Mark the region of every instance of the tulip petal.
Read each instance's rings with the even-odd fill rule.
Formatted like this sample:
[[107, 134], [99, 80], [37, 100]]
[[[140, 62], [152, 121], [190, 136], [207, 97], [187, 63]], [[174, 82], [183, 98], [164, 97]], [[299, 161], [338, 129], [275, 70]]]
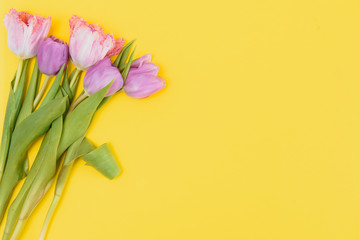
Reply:
[[34, 57], [37, 53], [40, 45], [46, 38], [49, 32], [51, 25], [51, 18], [49, 17], [45, 19], [41, 17], [34, 15], [29, 18], [28, 26], [25, 31], [24, 34], [25, 42], [24, 52], [25, 56]]
[[21, 59], [27, 59], [33, 57], [37, 54], [39, 46], [45, 39], [48, 34], [51, 24], [51, 17], [45, 18], [40, 16], [32, 15], [27, 12], [18, 12], [14, 9], [11, 9], [8, 14], [5, 15], [4, 20], [4, 24], [8, 32], [7, 39], [10, 50]]
[[164, 88], [166, 84], [164, 80], [160, 77], [155, 76], [148, 74], [134, 74], [136, 75], [129, 76], [126, 81], [125, 84], [124, 90], [127, 95], [134, 98], [145, 98], [159, 91]]
[[101, 26], [85, 23], [87, 22], [75, 15], [70, 18], [70, 24], [71, 32], [69, 44], [70, 55], [72, 60], [74, 64], [78, 69], [85, 70], [90, 67], [94, 65], [101, 60], [106, 56], [110, 56], [116, 54], [118, 54], [122, 47], [123, 43], [123, 39], [119, 39], [115, 40], [112, 34], [104, 34], [103, 30]]
[[123, 79], [118, 69], [111, 65], [111, 61], [109, 58], [105, 58], [99, 62], [95, 65], [89, 68], [84, 78], [83, 85], [84, 90], [87, 95], [91, 95], [95, 93], [103, 88], [113, 81], [113, 82], [105, 96], [110, 96], [122, 88], [123, 84]]
[[22, 54], [24, 46], [24, 29], [26, 28], [26, 24], [20, 19], [18, 14], [15, 9], [11, 9], [8, 14], [5, 15], [4, 20], [4, 24], [8, 32], [7, 39], [8, 45], [10, 49], [16, 56], [20, 57]]
[[156, 64], [152, 63], [146, 63], [141, 66], [142, 67], [136, 68], [131, 68], [129, 72], [129, 77], [130, 75], [139, 74], [149, 74], [154, 76], [158, 76], [157, 75], [159, 71], [159, 67]]
[[110, 57], [114, 55], [117, 55], [121, 50], [125, 42], [125, 40], [121, 38], [119, 38], [115, 40], [115, 44], [113, 48], [107, 52], [106, 57]]
[[147, 54], [143, 56], [138, 59], [132, 63], [131, 67], [137, 68], [142, 66], [142, 65], [146, 63], [150, 63], [152, 58], [152, 55], [151, 54]]
[[68, 59], [68, 47], [66, 43], [59, 39], [53, 36], [48, 37], [40, 46], [38, 52], [38, 57], [37, 57], [39, 68], [41, 72], [47, 75], [56, 75], [62, 66], [67, 63]]

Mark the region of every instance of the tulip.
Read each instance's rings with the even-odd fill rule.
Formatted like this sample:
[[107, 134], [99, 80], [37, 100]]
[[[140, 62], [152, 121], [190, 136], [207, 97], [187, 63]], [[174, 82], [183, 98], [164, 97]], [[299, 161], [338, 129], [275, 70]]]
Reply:
[[127, 78], [125, 82], [124, 90], [127, 95], [133, 98], [145, 98], [159, 91], [165, 87], [166, 83], [163, 78], [158, 76], [159, 67], [151, 62], [151, 55], [147, 54], [138, 59], [132, 63]]
[[11, 9], [8, 14], [5, 15], [4, 20], [4, 24], [8, 32], [7, 39], [8, 45], [10, 49], [14, 54], [20, 58], [18, 68], [14, 85], [14, 92], [17, 88], [19, 79], [22, 71], [23, 65], [23, 60], [34, 57], [37, 53], [40, 45], [45, 39], [48, 34], [51, 24], [51, 18], [49, 17], [45, 18], [37, 15], [32, 15], [27, 12], [21, 11], [19, 12], [14, 9]]
[[44, 42], [42, 42], [39, 48], [37, 57], [39, 70], [46, 75], [45, 79], [35, 99], [33, 105], [34, 110], [42, 98], [44, 93], [50, 79], [52, 75], [56, 75], [60, 70], [63, 65], [65, 65], [64, 67], [65, 69], [68, 59], [68, 47], [66, 43], [59, 39], [53, 36], [49, 36]]
[[44, 74], [49, 75], [56, 75], [63, 65], [67, 63], [68, 59], [68, 47], [66, 43], [59, 39], [53, 36], [49, 36], [40, 46], [38, 52], [38, 58], [37, 56], [39, 70]]
[[32, 15], [27, 12], [22, 11], [18, 12], [14, 9], [11, 9], [7, 15], [6, 13], [4, 20], [4, 24], [8, 32], [7, 39], [8, 45], [11, 51], [17, 56], [22, 59], [26, 59], [34, 57], [37, 54], [40, 44], [44, 41], [48, 34], [51, 24], [51, 18], [49, 17], [45, 18], [37, 15]]
[[106, 97], [110, 96], [122, 88], [123, 84], [123, 79], [121, 74], [118, 69], [111, 64], [111, 60], [107, 57], [106, 57], [95, 65], [89, 68], [84, 78], [83, 82], [83, 86], [85, 93], [89, 96], [95, 93], [103, 88], [109, 84], [113, 81], [113, 82], [106, 94]]
[[70, 34], [69, 49], [71, 59], [76, 68], [77, 68], [77, 72], [85, 70], [97, 63], [105, 57], [109, 57], [115, 55], [119, 53], [124, 43], [124, 40], [119, 38], [115, 40], [113, 34], [104, 34], [103, 30], [100, 26], [88, 23], [79, 17], [75, 15], [73, 15], [70, 20], [70, 26], [71, 30]]
[[83, 82], [84, 94], [80, 95], [71, 105], [69, 111], [70, 112], [82, 101], [89, 96], [92, 95], [110, 84], [111, 85], [105, 96], [106, 97], [110, 96], [115, 93], [122, 88], [123, 84], [123, 79], [121, 74], [117, 68], [111, 64], [111, 60], [107, 57], [106, 57], [95, 65], [89, 68], [84, 78]]

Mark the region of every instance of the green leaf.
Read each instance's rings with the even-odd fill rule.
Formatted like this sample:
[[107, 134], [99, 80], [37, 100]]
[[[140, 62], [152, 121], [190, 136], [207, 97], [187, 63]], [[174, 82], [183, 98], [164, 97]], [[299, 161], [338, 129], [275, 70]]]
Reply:
[[24, 166], [23, 164], [23, 170], [24, 176], [26, 176], [29, 170], [29, 160], [27, 154], [25, 154], [24, 158], [26, 159], [22, 161], [24, 162]]
[[125, 81], [127, 77], [129, 70], [131, 66], [134, 53], [136, 49], [136, 47], [135, 47], [130, 56], [129, 61], [128, 61], [126, 66], [123, 72], [122, 71], [122, 76], [124, 80]]
[[111, 150], [107, 144], [104, 144], [98, 148], [85, 137], [78, 150], [76, 158], [81, 158], [88, 163], [86, 165], [91, 165], [106, 177], [112, 179], [119, 175], [121, 171], [119, 166]]
[[86, 138], [84, 138], [80, 145], [77, 153], [76, 158], [78, 158], [94, 150], [95, 149], [96, 149], [95, 145], [90, 141]]
[[63, 193], [66, 184], [69, 178], [69, 175], [74, 162], [78, 157], [82, 157], [88, 164], [93, 166], [101, 173], [110, 179], [112, 179], [120, 174], [120, 169], [112, 153], [107, 145], [102, 145], [101, 147], [97, 148], [87, 139], [82, 136], [73, 143], [68, 149], [62, 166], [57, 179], [55, 190], [55, 194], [53, 200], [49, 209], [47, 213], [43, 227], [41, 232], [40, 239], [44, 239], [55, 210]]
[[68, 149], [60, 171], [58, 175], [55, 190], [55, 194], [53, 200], [49, 209], [47, 213], [43, 227], [41, 232], [40, 239], [45, 239], [45, 235], [46, 235], [50, 220], [51, 220], [60, 198], [63, 192], [65, 186], [68, 180], [68, 177], [71, 171], [72, 166], [80, 145], [84, 137], [85, 136], [82, 136], [73, 143], [71, 145]]
[[70, 88], [69, 83], [68, 73], [69, 67], [67, 67], [66, 70], [63, 81], [62, 86], [62, 87], [68, 96], [69, 97], [69, 101], [72, 102], [73, 96], [73, 95]]
[[57, 178], [57, 180], [55, 190], [55, 197], [60, 197], [63, 191], [68, 179], [68, 177], [74, 161], [77, 157], [77, 154], [80, 146], [83, 140], [84, 136], [81, 136], [80, 138], [75, 141], [71, 145], [68, 149], [65, 156], [61, 169]]
[[[92, 95], [77, 106], [74, 111], [70, 113], [65, 121], [63, 134], [57, 155], [58, 160], [63, 153], [67, 148], [67, 152], [57, 179], [54, 198], [47, 213], [43, 227], [41, 232], [40, 239], [44, 239], [55, 210], [61, 197], [73, 164], [74, 160], [82, 156], [104, 175], [111, 179], [118, 175], [120, 173], [120, 169], [116, 161], [109, 148], [101, 147], [100, 150], [96, 151], [96, 147], [84, 137], [90, 124], [93, 120], [94, 114], [98, 109], [100, 103], [104, 104], [110, 97], [103, 99], [111, 83], [107, 87]], [[79, 125], [72, 128], [72, 124], [82, 120], [85, 123], [83, 128], [79, 129]], [[103, 162], [103, 164], [95, 159], [99, 154]], [[76, 111], [78, 111], [76, 115], [81, 115], [81, 117], [75, 116]], [[71, 119], [71, 114], [74, 114]], [[66, 135], [65, 132], [69, 132]]]
[[43, 100], [40, 106], [40, 108], [42, 107], [55, 98], [55, 97], [58, 92], [62, 78], [65, 65], [65, 63], [61, 68], [56, 77], [54, 81], [51, 86], [51, 87]]
[[11, 88], [8, 99], [3, 128], [2, 138], [1, 142], [0, 153], [0, 183], [2, 178], [4, 169], [5, 167], [8, 153], [11, 137], [15, 122], [14, 119], [16, 110], [15, 109], [15, 97], [13, 92]]
[[63, 123], [62, 117], [61, 117], [54, 121], [51, 129], [46, 136], [50, 135], [48, 142], [45, 142], [44, 151], [38, 154], [39, 157], [44, 159], [41, 164], [40, 170], [36, 173], [36, 178], [33, 183], [25, 204], [20, 216], [20, 218], [25, 219], [30, 215], [31, 211], [35, 208], [37, 204], [43, 197], [55, 176], [56, 175], [57, 167], [56, 161], [58, 145], [60, 140]]
[[[64, 114], [65, 116], [70, 106], [70, 102], [68, 97], [66, 100], [66, 108], [67, 110]], [[68, 96], [65, 90], [60, 86], [60, 90], [59, 90], [62, 94], [62, 96]]]
[[75, 109], [66, 116], [64, 123], [64, 128], [62, 136], [59, 147], [58, 159], [66, 149], [73, 143], [78, 139], [85, 134], [90, 124], [94, 114], [98, 106], [104, 97], [112, 83], [112, 81], [109, 85], [82, 101]]
[[[27, 177], [19, 193], [9, 208], [8, 215], [3, 238], [5, 240], [9, 239], [18, 220], [21, 222], [27, 218], [46, 192], [51, 184], [56, 174], [56, 154], [61, 135], [63, 122], [62, 115], [52, 123], [52, 126], [45, 136], [38, 153]], [[60, 90], [56, 96], [57, 100], [63, 96]], [[18, 234], [20, 229], [13, 234]], [[21, 227], [19, 223], [16, 227]]]
[[112, 179], [116, 177], [120, 174], [121, 171], [119, 166], [117, 162], [108, 145], [104, 144], [99, 147], [85, 155], [84, 154], [81, 158], [96, 169], [106, 177], [110, 179]]
[[[120, 72], [124, 72], [123, 71], [127, 65], [128, 64], [124, 64], [119, 67]], [[127, 61], [130, 62], [130, 64], [131, 64], [139, 58], [135, 59], [131, 60], [133, 61]]]
[[18, 220], [26, 220], [36, 206], [42, 198], [50, 185], [56, 174], [56, 158], [57, 148], [60, 140], [62, 128], [62, 115], [53, 122], [52, 126], [44, 138], [38, 153], [27, 178], [26, 179], [19, 193], [9, 208], [8, 215], [3, 240], [9, 240], [12, 233]]
[[[1, 183], [6, 164], [9, 151], [10, 143], [13, 131], [16, 124], [16, 121], [19, 114], [23, 97], [26, 80], [26, 76], [29, 60], [25, 60], [25, 66], [22, 71], [20, 78], [18, 87], [16, 92], [13, 91], [14, 80], [13, 79], [10, 85], [10, 91], [7, 104], [3, 128], [2, 138], [0, 150], [0, 181]], [[15, 79], [16, 75], [14, 78]]]
[[129, 52], [132, 46], [135, 41], [135, 39], [134, 39], [123, 47], [123, 48], [117, 57], [114, 63], [114, 65], [118, 67], [120, 69], [121, 66], [124, 65], [128, 57]]
[[106, 97], [102, 100], [97, 109], [97, 110], [101, 108], [104, 104], [108, 102], [113, 95]]
[[23, 68], [19, 82], [17, 90], [15, 92], [15, 96], [16, 114], [16, 119], [18, 115], [19, 114], [23, 99], [24, 95], [26, 82], [27, 70], [29, 62], [29, 59], [28, 59], [26, 60], [25, 61], [24, 68]]
[[20, 179], [21, 180], [24, 176], [24, 167], [25, 155], [32, 142], [48, 130], [53, 121], [64, 113], [66, 109], [66, 102], [67, 96], [60, 99], [55, 99], [51, 101], [43, 107], [36, 110], [20, 123], [15, 129], [13, 133], [9, 150], [8, 159], [2, 181], [0, 184], [0, 223], [2, 219], [10, 197], [14, 188]]
[[40, 74], [40, 70], [39, 72], [38, 65], [37, 61], [36, 59], [35, 64], [32, 73], [32, 75], [28, 89], [26, 93], [25, 98], [20, 111], [17, 121], [17, 125], [28, 116], [32, 113], [33, 109], [33, 103], [35, 96], [36, 90], [38, 83], [39, 78], [38, 77]]
[[35, 97], [37, 95], [40, 87], [41, 77], [42, 79], [42, 74], [43, 73], [39, 72], [38, 77], [36, 89], [35, 93]]

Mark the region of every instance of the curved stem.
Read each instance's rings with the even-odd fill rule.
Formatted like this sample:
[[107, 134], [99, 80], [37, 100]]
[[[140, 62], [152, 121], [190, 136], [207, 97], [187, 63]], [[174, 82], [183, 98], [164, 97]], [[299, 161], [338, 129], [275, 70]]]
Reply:
[[35, 109], [39, 103], [43, 96], [47, 87], [49, 80], [52, 77], [48, 75], [47, 76], [46, 74], [45, 79], [35, 99], [33, 105], [33, 109]]
[[82, 70], [80, 70], [76, 68], [75, 71], [75, 72], [71, 80], [70, 81], [70, 88], [72, 88], [74, 84], [77, 77], [81, 71]]
[[17, 89], [19, 82], [23, 67], [24, 60], [23, 59], [19, 59], [19, 62], [16, 74], [14, 85], [14, 90], [13, 88], [14, 92], [17, 90]]
[[84, 93], [78, 97], [71, 105], [69, 111], [69, 113], [73, 111], [78, 104], [82, 102], [82, 101], [88, 97], [89, 96], [85, 93]]
[[48, 228], [49, 228], [49, 224], [51, 220], [55, 210], [58, 204], [60, 197], [61, 196], [55, 195], [50, 207], [46, 216], [41, 232], [39, 239], [40, 240], [44, 240], [46, 236]]
[[[12, 235], [10, 239], [10, 240], [14, 240], [18, 239], [19, 236], [21, 232], [23, 226], [25, 222], [25, 219], [19, 219]], [[5, 235], [5, 233], [3, 238], [4, 240]]]
[[74, 161], [71, 161], [70, 163], [63, 165], [62, 169], [60, 171], [56, 185], [55, 190], [55, 195], [50, 207], [47, 213], [41, 232], [39, 239], [40, 240], [44, 240], [46, 236], [49, 226], [49, 224], [53, 216], [59, 202], [61, 196], [63, 192], [73, 165]]

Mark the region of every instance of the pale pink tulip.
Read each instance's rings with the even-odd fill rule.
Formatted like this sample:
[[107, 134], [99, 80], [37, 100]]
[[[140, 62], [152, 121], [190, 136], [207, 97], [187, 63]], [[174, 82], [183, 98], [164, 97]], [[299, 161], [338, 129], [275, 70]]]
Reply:
[[124, 43], [124, 39], [116, 39], [115, 41], [113, 34], [104, 34], [103, 29], [97, 25], [89, 24], [78, 16], [73, 15], [70, 20], [70, 25], [71, 31], [69, 45], [69, 50], [71, 59], [74, 65], [80, 70], [85, 70], [97, 63], [105, 57], [109, 57], [115, 55], [119, 53]]
[[27, 12], [23, 11], [18, 12], [14, 9], [11, 9], [8, 14], [5, 15], [4, 20], [4, 24], [6, 28], [8, 33], [7, 38], [8, 45], [11, 51], [17, 56], [22, 59], [26, 59], [34, 57], [37, 53], [40, 45], [46, 38], [49, 32], [51, 25], [51, 18], [49, 17], [45, 18], [37, 15], [32, 15]]

